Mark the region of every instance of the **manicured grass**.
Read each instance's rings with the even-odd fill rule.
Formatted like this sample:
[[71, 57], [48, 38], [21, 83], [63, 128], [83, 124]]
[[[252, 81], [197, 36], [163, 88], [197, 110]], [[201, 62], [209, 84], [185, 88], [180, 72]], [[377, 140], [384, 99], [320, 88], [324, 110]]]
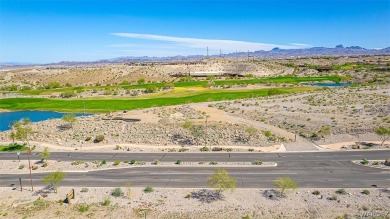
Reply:
[[299, 88], [277, 88], [249, 90], [213, 90], [201, 91], [197, 93], [192, 93], [187, 96], [173, 97], [155, 97], [142, 99], [138, 98], [133, 98], [121, 99], [117, 98], [113, 99], [58, 99], [36, 98], [14, 98], [0, 99], [0, 109], [17, 110], [51, 110], [67, 112], [83, 112], [85, 102], [85, 108], [86, 112], [107, 112], [119, 110], [126, 110], [165, 106], [192, 103], [212, 101], [229, 100], [265, 96], [277, 94], [312, 91], [319, 88], [301, 87]]
[[340, 65], [336, 65], [332, 66], [332, 70], [348, 70], [365, 69], [369, 69], [377, 67], [379, 67], [379, 65], [373, 64], [369, 64], [351, 63], [347, 63]]
[[[336, 83], [340, 83], [342, 79], [338, 76], [329, 76], [307, 77], [301, 77], [283, 76], [278, 77], [269, 77], [250, 79], [219, 80], [214, 81], [215, 85], [219, 85], [221, 86], [225, 85], [248, 84], [278, 83], [289, 83], [296, 84], [302, 82], [311, 82], [332, 81]], [[108, 89], [116, 89], [120, 88], [127, 89], [145, 89], [153, 86], [157, 88], [165, 87], [164, 86], [169, 83], [152, 83], [148, 84], [126, 85], [99, 86], [87, 87], [75, 87], [54, 89], [40, 90], [18, 91], [20, 93], [27, 95], [49, 95], [53, 93], [60, 93], [72, 91], [76, 92], [84, 90], [90, 90], [97, 89], [95, 90]], [[197, 87], [207, 85], [208, 81], [204, 80], [200, 81], [178, 82], [172, 83], [174, 87]]]
[[25, 151], [29, 149], [25, 146], [17, 144], [9, 144], [11, 145], [1, 146], [0, 147], [0, 152], [6, 152], [21, 151]]

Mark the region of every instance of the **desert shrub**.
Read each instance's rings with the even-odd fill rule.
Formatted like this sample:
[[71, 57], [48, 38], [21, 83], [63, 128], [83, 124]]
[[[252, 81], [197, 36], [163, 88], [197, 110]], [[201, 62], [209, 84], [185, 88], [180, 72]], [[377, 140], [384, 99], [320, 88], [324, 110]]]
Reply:
[[374, 161], [372, 165], [379, 165], [381, 163], [379, 161], [375, 161], [375, 163]]
[[48, 165], [48, 163], [46, 162], [42, 164], [42, 167], [47, 167]]
[[330, 199], [331, 200], [336, 200], [334, 201], [338, 200], [338, 196], [334, 194], [333, 194]]
[[104, 140], [104, 135], [97, 135], [95, 138], [95, 142], [100, 142]]
[[93, 138], [89, 136], [87, 137], [86, 137], [85, 141], [89, 141]]
[[145, 90], [144, 92], [147, 93], [155, 93], [157, 90], [156, 86], [148, 86]]
[[217, 165], [219, 163], [215, 161], [213, 161], [208, 164], [213, 165]]
[[224, 149], [221, 147], [214, 147], [213, 146], [212, 151], [221, 151]]
[[314, 195], [320, 195], [320, 191], [316, 190], [311, 193]]
[[77, 208], [80, 213], [83, 213], [88, 211], [90, 207], [89, 205], [85, 204], [79, 204]]
[[25, 166], [26, 165], [22, 164], [19, 166], [19, 169], [23, 169]]
[[180, 147], [179, 152], [184, 152], [188, 151], [188, 148], [181, 148]]
[[85, 163], [85, 161], [84, 161], [78, 160], [80, 161], [75, 161], [71, 162], [71, 165], [79, 165]]
[[233, 150], [233, 148], [225, 148], [224, 150], [228, 152], [234, 151]]
[[154, 165], [160, 164], [158, 163], [161, 162], [157, 159], [156, 159], [151, 163]]
[[337, 194], [342, 195], [346, 195], [347, 193], [345, 189], [338, 189], [336, 192]]
[[119, 197], [124, 195], [124, 193], [121, 188], [115, 188], [111, 193], [111, 195], [115, 197]]
[[100, 204], [103, 206], [109, 206], [111, 203], [111, 201], [109, 197], [105, 197], [107, 198], [104, 198], [104, 201]]
[[120, 146], [118, 145], [116, 145], [114, 150], [119, 150], [120, 148]]
[[200, 147], [200, 151], [204, 152], [209, 151], [209, 148], [205, 146], [201, 148]]
[[120, 164], [121, 161], [119, 160], [115, 160], [113, 164], [114, 165], [116, 166]]
[[154, 191], [155, 190], [151, 187], [150, 186], [146, 187], [143, 191], [146, 193], [150, 193]]
[[177, 164], [181, 164], [182, 161], [180, 160], [178, 160], [174, 163]]
[[67, 91], [69, 92], [64, 92], [60, 94], [60, 97], [63, 98], [68, 98], [75, 97], [77, 94], [76, 93], [72, 91]]
[[38, 168], [38, 166], [32, 166], [32, 170], [37, 170]]
[[85, 193], [89, 191], [89, 189], [85, 187], [81, 189], [81, 192]]
[[143, 78], [139, 78], [141, 79], [137, 80], [137, 83], [140, 84], [144, 84], [145, 83], [145, 79]]
[[370, 164], [369, 163], [369, 162], [365, 157], [361, 162], [361, 164], [366, 165]]
[[253, 148], [249, 148], [248, 150], [249, 152], [253, 152], [255, 150]]
[[252, 165], [262, 165], [262, 161], [255, 159], [257, 160], [252, 161]]
[[362, 191], [362, 194], [369, 195], [370, 193], [370, 191], [366, 189]]
[[189, 129], [190, 128], [194, 125], [193, 124], [191, 121], [188, 120], [184, 122], [186, 123], [183, 124], [183, 128]]

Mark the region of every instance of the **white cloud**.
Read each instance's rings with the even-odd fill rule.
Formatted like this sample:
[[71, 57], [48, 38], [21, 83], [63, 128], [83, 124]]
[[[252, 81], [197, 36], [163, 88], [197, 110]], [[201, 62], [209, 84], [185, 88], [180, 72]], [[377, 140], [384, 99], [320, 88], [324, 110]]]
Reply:
[[[297, 49], [311, 47], [307, 44], [297, 43], [293, 43], [286, 45], [272, 44], [253, 42], [242, 41], [232, 40], [208, 39], [196, 38], [178, 37], [158, 35], [147, 34], [131, 33], [112, 33], [112, 35], [120, 37], [135, 39], [150, 40], [154, 41], [167, 42], [164, 45], [168, 45], [179, 54], [183, 55], [187, 55], [189, 51], [194, 52], [194, 50], [201, 51], [205, 51], [206, 47], [208, 47], [211, 54], [215, 53], [219, 53], [220, 48], [224, 53], [226, 53], [237, 51], [245, 51], [270, 50], [276, 47], [283, 49]], [[115, 44], [117, 45], [110, 45], [110, 47], [130, 47], [140, 49], [140, 44]], [[164, 48], [163, 44], [158, 46], [153, 46], [156, 52], [159, 48], [164, 49]], [[152, 52], [150, 46], [146, 44], [141, 44], [142, 45], [148, 48], [149, 52]], [[157, 53], [161, 54], [161, 51]]]

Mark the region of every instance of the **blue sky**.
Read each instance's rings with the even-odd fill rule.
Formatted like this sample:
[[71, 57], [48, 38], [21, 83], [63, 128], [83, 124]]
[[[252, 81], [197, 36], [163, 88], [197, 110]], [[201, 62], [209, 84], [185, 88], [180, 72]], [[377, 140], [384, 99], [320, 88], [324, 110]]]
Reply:
[[89, 61], [126, 56], [164, 56], [198, 54], [206, 54], [207, 45], [211, 54], [219, 54], [220, 49], [225, 53], [236, 51], [270, 50], [274, 47], [287, 48], [301, 48], [317, 46], [333, 47], [339, 43], [346, 46], [357, 45], [367, 48], [382, 48], [390, 46], [390, 0], [307, 0], [303, 1], [285, 0], [199, 0], [195, 1], [175, 0], [166, 1], [162, 0], [49, 0], [0, 0], [0, 62], [20, 62], [43, 63], [63, 61]]

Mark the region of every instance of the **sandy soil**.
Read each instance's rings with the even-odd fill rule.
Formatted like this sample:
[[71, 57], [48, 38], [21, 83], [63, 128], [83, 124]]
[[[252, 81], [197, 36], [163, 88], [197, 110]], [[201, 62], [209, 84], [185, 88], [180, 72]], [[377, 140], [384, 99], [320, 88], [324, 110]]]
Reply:
[[[318, 145], [321, 147], [326, 148], [324, 149], [335, 150], [348, 149], [352, 147], [350, 146], [356, 145], [356, 142], [354, 141], [352, 142], [343, 142], [332, 144], [322, 145]], [[363, 141], [366, 143], [378, 144], [378, 145], [382, 143], [382, 141]], [[384, 143], [385, 147], [386, 145], [390, 145], [390, 141], [385, 141]]]
[[[32, 193], [26, 188], [23, 192], [9, 188], [0, 188], [1, 193], [0, 200], [0, 214], [8, 218], [20, 218], [24, 216], [32, 218], [143, 218], [142, 209], [147, 212], [147, 218], [241, 218], [247, 215], [251, 218], [333, 218], [346, 215], [360, 218], [363, 214], [373, 213], [384, 218], [389, 218], [390, 200], [390, 189], [369, 189], [370, 195], [361, 194], [362, 189], [346, 189], [347, 195], [336, 195], [336, 189], [301, 189], [287, 193], [287, 197], [283, 198], [276, 196], [277, 192], [270, 189], [237, 189], [232, 192], [225, 192], [219, 195], [211, 190], [189, 189], [169, 189], [157, 188], [151, 193], [144, 193], [142, 188], [122, 187], [125, 196], [116, 198], [110, 195], [113, 188], [88, 188], [88, 192], [81, 192], [81, 188], [75, 188], [75, 199], [71, 200], [71, 204], [61, 204], [67, 193], [73, 188], [65, 187], [60, 187], [57, 194], [42, 188], [36, 188]], [[109, 206], [101, 206], [105, 198], [109, 198], [111, 202]], [[89, 209], [84, 212], [79, 211], [81, 205], [89, 205]], [[312, 195], [315, 190], [319, 191], [320, 195]], [[334, 194], [338, 200], [330, 200]], [[268, 194], [274, 194], [271, 199]], [[47, 196], [45, 199], [39, 196]]]

